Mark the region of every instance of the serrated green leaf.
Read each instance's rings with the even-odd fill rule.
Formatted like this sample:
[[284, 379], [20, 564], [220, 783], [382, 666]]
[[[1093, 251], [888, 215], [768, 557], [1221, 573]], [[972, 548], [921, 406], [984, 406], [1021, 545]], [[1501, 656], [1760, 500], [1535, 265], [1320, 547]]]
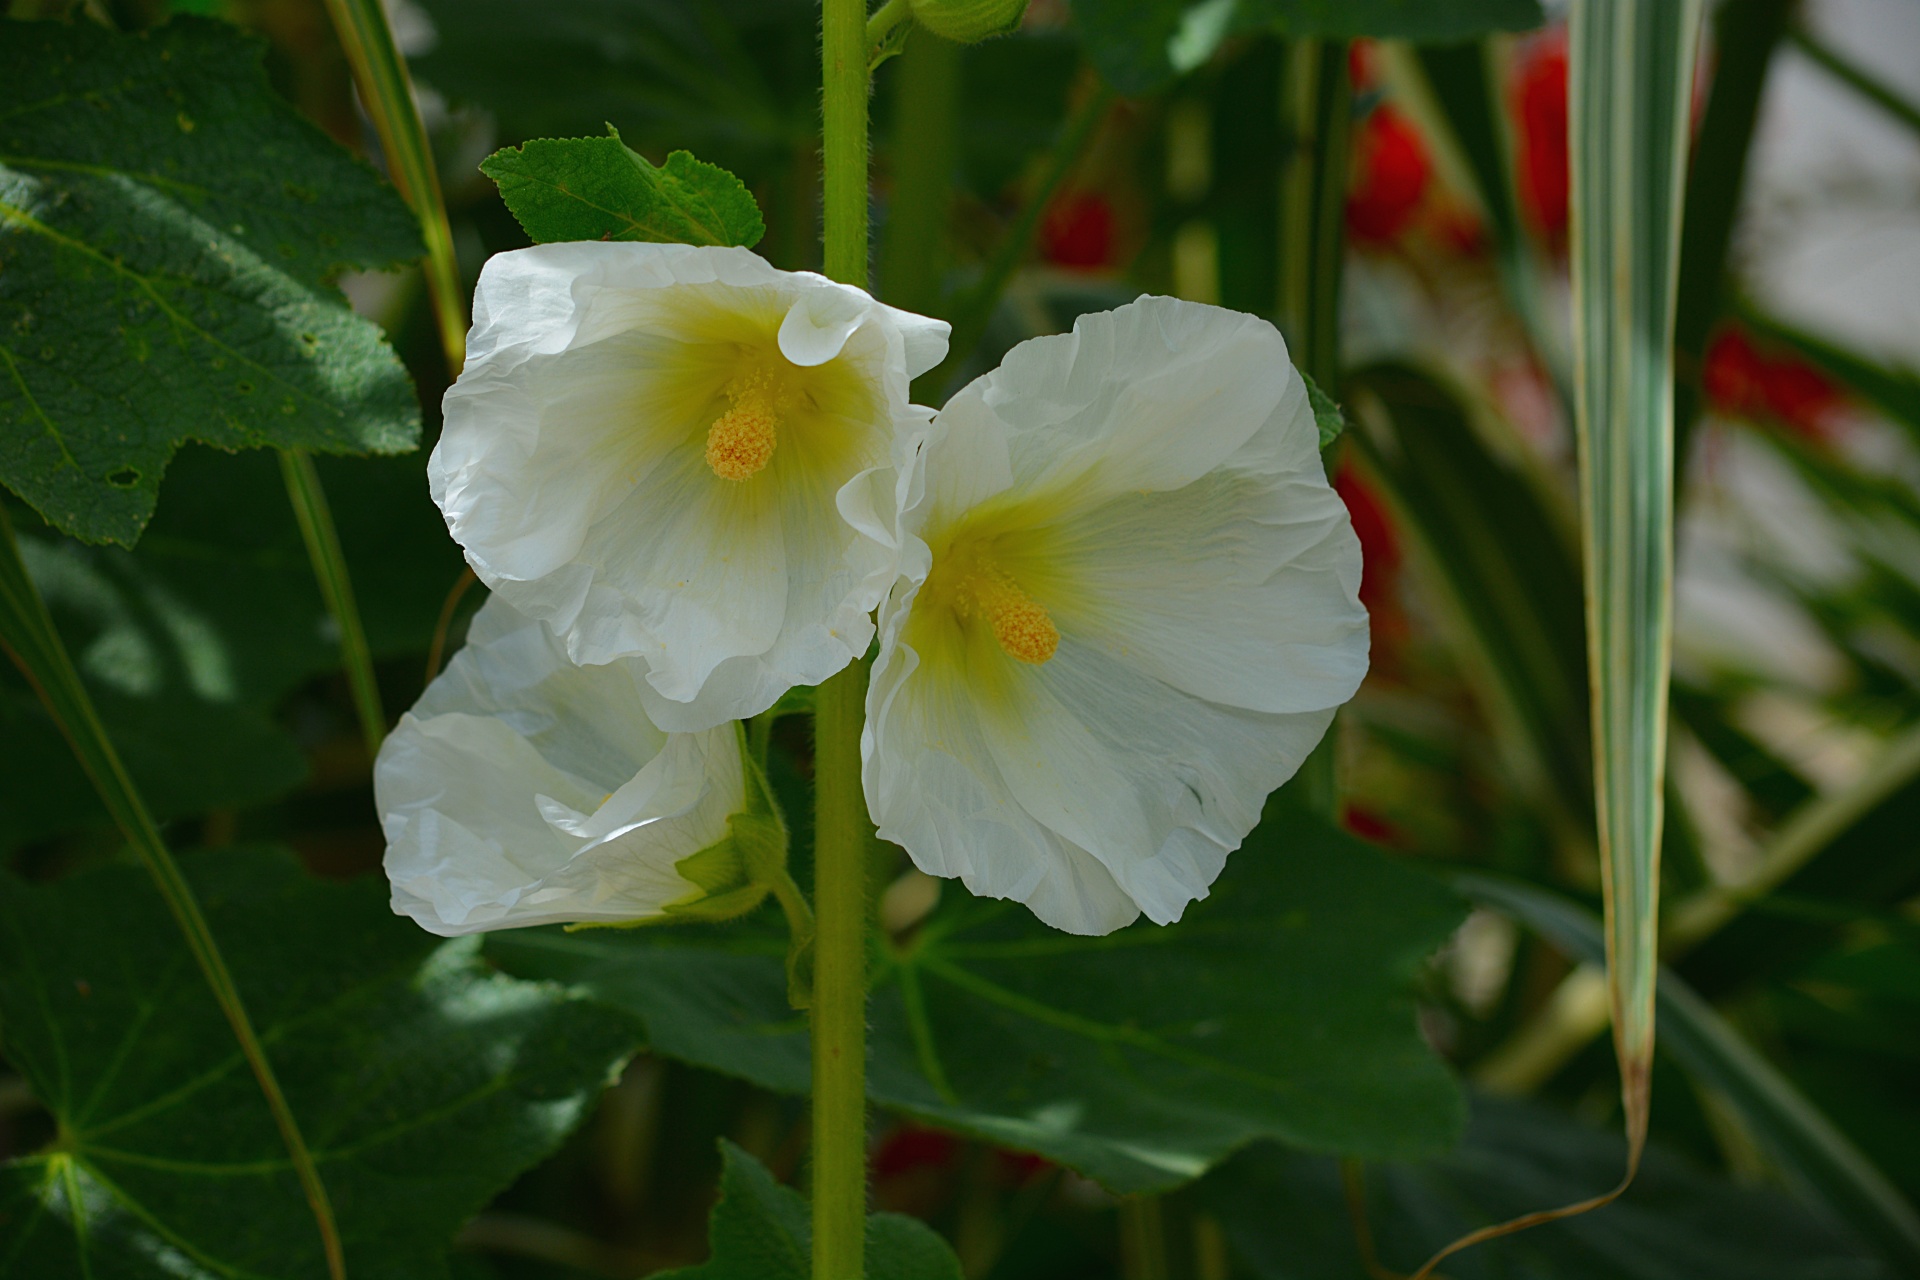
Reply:
[[[472, 941], [441, 942], [391, 915], [378, 879], [340, 885], [313, 880], [284, 852], [238, 849], [184, 859], [333, 1197], [350, 1274], [358, 1280], [424, 1280], [445, 1275], [445, 1248], [459, 1226], [519, 1172], [556, 1148], [633, 1045], [630, 1024], [562, 991], [490, 973]], [[213, 1000], [147, 879], [136, 867], [107, 866], [40, 888], [0, 879], [0, 1018], [7, 1056], [59, 1124], [51, 1147], [0, 1166], [0, 1270], [9, 1275], [144, 1280], [187, 1275], [302, 1280], [326, 1275], [308, 1210], [272, 1120]]]
[[[1607, 1210], [1541, 1226], [1448, 1259], [1444, 1271], [1455, 1280], [1726, 1280], [1891, 1280], [1891, 1274], [1815, 1214], [1773, 1189], [1739, 1186], [1696, 1170], [1679, 1156], [1655, 1148], [1634, 1187]], [[1617, 1181], [1625, 1143], [1543, 1106], [1480, 1096], [1459, 1149], [1433, 1161], [1366, 1168], [1367, 1220], [1377, 1256], [1389, 1271], [1407, 1269], [1473, 1228], [1553, 1203], [1573, 1202]], [[1242, 1154], [1201, 1184], [1196, 1198], [1218, 1217], [1250, 1280], [1285, 1280], [1366, 1275], [1344, 1189], [1334, 1162], [1264, 1145]]]
[[496, 183], [510, 211], [535, 243], [583, 240], [637, 241], [751, 247], [764, 235], [764, 223], [754, 198], [738, 177], [681, 149], [670, 153], [664, 166], [657, 166], [626, 146], [611, 125], [605, 138], [538, 139], [493, 153], [480, 167]]
[[1094, 63], [1115, 90], [1130, 96], [1150, 92], [1205, 61], [1224, 38], [1236, 32], [1267, 28], [1291, 37], [1349, 38], [1363, 36], [1430, 42], [1458, 42], [1497, 31], [1526, 30], [1544, 21], [1538, 0], [1080, 0], [1072, 9]]
[[167, 462], [183, 440], [198, 439], [227, 448], [295, 446], [322, 452], [398, 452], [415, 446], [421, 419], [410, 381], [376, 326], [354, 315], [327, 282], [346, 267], [383, 267], [418, 256], [419, 241], [410, 212], [378, 177], [302, 119], [270, 89], [260, 62], [261, 46], [222, 23], [183, 17], [141, 35], [118, 36], [90, 22], [9, 24], [0, 47], [0, 78], [15, 106], [0, 115], [0, 479], [63, 531], [90, 541], [132, 544], [148, 521]]
[[[874, 973], [869, 1091], [873, 1101], [1006, 1146], [1037, 1152], [1125, 1192], [1165, 1188], [1195, 1177], [1235, 1148], [1264, 1133], [1318, 1150], [1387, 1155], [1443, 1150], [1457, 1132], [1461, 1107], [1457, 1086], [1417, 1035], [1409, 986], [1414, 969], [1458, 924], [1458, 904], [1431, 880], [1279, 801], [1227, 867], [1211, 895], [1175, 926], [1137, 925], [1104, 938], [1076, 938], [1044, 928], [1018, 905], [975, 899], [948, 883], [940, 910]], [[796, 1094], [809, 1086], [806, 1022], [788, 1009], [779, 937], [656, 932], [652, 936], [570, 935], [541, 930], [494, 934], [488, 952], [511, 972], [578, 983], [644, 1021], [653, 1050]]]
[[[719, 1199], [710, 1216], [710, 1260], [699, 1266], [662, 1273], [656, 1280], [808, 1280], [811, 1276], [811, 1226], [807, 1201], [797, 1192], [778, 1183], [751, 1155], [723, 1139], [720, 1144], [723, 1160]], [[915, 1218], [883, 1212], [868, 1217], [865, 1273], [869, 1280], [962, 1280], [959, 1261], [937, 1233]]]

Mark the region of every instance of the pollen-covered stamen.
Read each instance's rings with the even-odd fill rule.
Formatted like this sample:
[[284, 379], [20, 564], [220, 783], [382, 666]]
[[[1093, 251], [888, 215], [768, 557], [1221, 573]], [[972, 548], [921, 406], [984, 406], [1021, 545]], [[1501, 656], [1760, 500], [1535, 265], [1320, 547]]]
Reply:
[[776, 446], [781, 400], [766, 373], [756, 372], [736, 380], [726, 388], [733, 405], [710, 426], [704, 456], [713, 473], [721, 479], [738, 482], [753, 477], [769, 464]]
[[[1060, 633], [1047, 610], [1004, 574], [988, 570], [976, 573], [968, 584], [971, 603], [982, 614], [1003, 650], [1017, 660], [1031, 664], [1042, 664], [1053, 657], [1060, 642]], [[962, 604], [963, 613], [970, 614], [974, 609]]]

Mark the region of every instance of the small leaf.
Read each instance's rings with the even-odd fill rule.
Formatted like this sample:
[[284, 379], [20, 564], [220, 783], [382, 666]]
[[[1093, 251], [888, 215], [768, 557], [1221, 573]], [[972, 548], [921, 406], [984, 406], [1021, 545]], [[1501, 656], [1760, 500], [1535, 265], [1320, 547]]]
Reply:
[[[392, 916], [379, 877], [340, 886], [308, 877], [287, 853], [251, 848], [183, 858], [312, 1150], [336, 1210], [349, 1273], [357, 1280], [432, 1280], [446, 1275], [445, 1249], [459, 1226], [524, 1169], [556, 1149], [633, 1046], [631, 1024], [559, 989], [505, 978], [480, 962], [476, 939], [443, 942]], [[322, 1277], [319, 1239], [274, 1123], [214, 1001], [146, 875], [134, 866], [105, 866], [38, 888], [0, 876], [0, 1012], [8, 1057], [59, 1125], [55, 1145], [0, 1166], [0, 1253], [7, 1275], [155, 1280], [183, 1276]]]
[[480, 167], [496, 183], [511, 212], [535, 243], [586, 240], [636, 241], [749, 247], [758, 242], [765, 230], [759, 208], [740, 178], [683, 150], [672, 152], [660, 168], [627, 147], [610, 124], [607, 138], [538, 139], [493, 153]]
[[[869, 1092], [875, 1102], [1002, 1145], [1036, 1152], [1126, 1192], [1168, 1188], [1191, 1179], [1250, 1139], [1269, 1134], [1317, 1150], [1385, 1156], [1437, 1152], [1454, 1140], [1462, 1111], [1458, 1087], [1417, 1034], [1410, 985], [1414, 970], [1459, 922], [1459, 902], [1433, 881], [1303, 813], [1283, 796], [1228, 864], [1213, 892], [1174, 926], [1136, 925], [1104, 938], [1073, 937], [1045, 928], [1018, 904], [976, 899], [949, 882], [938, 911], [874, 971]], [[578, 984], [643, 1020], [653, 1050], [790, 1093], [806, 1092], [811, 1077], [806, 1023], [788, 1008], [780, 933], [747, 928], [716, 936], [685, 931], [587, 935], [528, 929], [489, 937], [487, 952], [511, 972]]]
[[[751, 1155], [724, 1139], [720, 1143], [723, 1160], [719, 1200], [710, 1216], [710, 1259], [699, 1266], [662, 1273], [655, 1280], [809, 1280], [811, 1273], [811, 1227], [807, 1202], [800, 1194], [778, 1183]], [[869, 1280], [962, 1280], [960, 1263], [940, 1236], [924, 1223], [901, 1214], [883, 1213], [868, 1217], [865, 1272]]]
[[1338, 439], [1347, 426], [1346, 418], [1340, 406], [1309, 376], [1302, 371], [1308, 393], [1310, 406], [1319, 432], [1319, 447], [1324, 452]]
[[355, 315], [328, 282], [345, 268], [390, 266], [421, 254], [413, 216], [376, 174], [300, 117], [268, 84], [258, 43], [223, 23], [183, 16], [141, 35], [117, 35], [89, 22], [9, 23], [0, 48], [0, 77], [14, 106], [0, 117], [0, 432], [0, 479], [61, 530], [88, 541], [131, 545], [149, 520], [166, 464], [182, 441], [196, 438], [229, 450], [275, 445], [329, 452], [402, 452], [416, 445], [421, 413], [407, 374], [375, 325]]

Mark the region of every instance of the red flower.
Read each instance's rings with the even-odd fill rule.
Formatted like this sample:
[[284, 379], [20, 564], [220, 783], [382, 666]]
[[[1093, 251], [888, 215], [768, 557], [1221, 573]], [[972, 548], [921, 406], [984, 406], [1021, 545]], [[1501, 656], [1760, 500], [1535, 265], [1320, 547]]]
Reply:
[[1810, 438], [1823, 441], [1831, 431], [1833, 415], [1844, 401], [1844, 394], [1817, 368], [1789, 352], [1763, 350], [1738, 328], [1723, 328], [1711, 339], [1703, 362], [1702, 387], [1711, 406], [1723, 415], [1779, 422]]
[[1341, 824], [1350, 833], [1362, 839], [1376, 844], [1391, 845], [1399, 843], [1401, 838], [1399, 830], [1391, 823], [1370, 809], [1349, 802], [1343, 808], [1341, 815]]
[[1349, 232], [1356, 240], [1383, 243], [1397, 238], [1411, 223], [1426, 196], [1433, 168], [1427, 148], [1411, 121], [1390, 105], [1380, 105], [1368, 115], [1354, 146], [1355, 174], [1345, 211]]
[[1362, 550], [1363, 570], [1360, 598], [1371, 614], [1391, 608], [1391, 586], [1402, 559], [1399, 543], [1383, 502], [1349, 462], [1341, 466], [1334, 479], [1334, 488], [1347, 506], [1352, 524]]
[[875, 1179], [894, 1177], [920, 1167], [941, 1167], [950, 1163], [958, 1149], [958, 1140], [951, 1135], [938, 1130], [908, 1126], [903, 1126], [893, 1130], [880, 1144], [870, 1160]]
[[1114, 249], [1115, 221], [1111, 205], [1100, 193], [1083, 191], [1063, 194], [1053, 202], [1042, 223], [1040, 238], [1042, 255], [1055, 265], [1084, 270], [1098, 269], [1111, 264]]
[[1516, 179], [1522, 210], [1535, 228], [1556, 249], [1564, 245], [1568, 225], [1569, 197], [1568, 98], [1567, 94], [1568, 54], [1564, 29], [1527, 45], [1518, 59], [1512, 93], [1512, 105], [1516, 127]]

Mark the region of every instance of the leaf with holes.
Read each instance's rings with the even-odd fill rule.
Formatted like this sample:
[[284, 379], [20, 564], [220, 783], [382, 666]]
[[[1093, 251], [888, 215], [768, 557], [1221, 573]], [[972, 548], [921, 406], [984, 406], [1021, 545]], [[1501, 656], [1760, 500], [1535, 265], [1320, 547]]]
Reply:
[[[471, 941], [442, 942], [391, 916], [381, 880], [338, 885], [313, 880], [284, 852], [243, 848], [184, 859], [329, 1190], [355, 1280], [423, 1280], [446, 1275], [444, 1253], [456, 1229], [520, 1172], [558, 1147], [633, 1045], [631, 1023], [559, 990], [490, 973]], [[0, 1165], [0, 1274], [131, 1280], [189, 1275], [314, 1280], [327, 1274], [311, 1216], [272, 1119], [211, 995], [143, 871], [110, 865], [38, 889], [0, 879], [0, 1019], [7, 1056], [57, 1122], [59, 1138], [45, 1151]]]
[[[1463, 1106], [1456, 1084], [1416, 1032], [1411, 986], [1414, 971], [1460, 920], [1459, 901], [1432, 880], [1278, 800], [1227, 866], [1213, 894], [1173, 927], [1139, 924], [1106, 937], [1078, 937], [1047, 930], [1016, 904], [975, 899], [949, 883], [942, 906], [912, 938], [893, 948], [875, 973], [869, 1091], [875, 1102], [1010, 1147], [1037, 1152], [1125, 1192], [1166, 1188], [1195, 1177], [1236, 1148], [1264, 1134], [1310, 1149], [1389, 1158], [1444, 1150], [1458, 1132]], [[511, 972], [577, 983], [641, 1018], [654, 1050], [791, 1093], [809, 1088], [807, 1024], [787, 1007], [778, 936], [655, 931], [575, 933], [531, 930], [492, 935], [487, 950]]]
[[184, 16], [142, 35], [118, 36], [89, 22], [9, 24], [0, 59], [9, 105], [0, 115], [0, 479], [61, 530], [88, 541], [133, 544], [151, 515], [163, 471], [176, 448], [190, 437], [226, 448], [296, 446], [323, 452], [399, 452], [415, 446], [421, 421], [410, 380], [376, 326], [354, 315], [328, 282], [346, 268], [391, 266], [421, 253], [411, 214], [374, 173], [300, 118], [268, 85], [257, 44], [221, 23]]
[[[700, 1266], [663, 1273], [656, 1280], [807, 1280], [811, 1275], [811, 1226], [806, 1199], [778, 1182], [751, 1155], [722, 1139], [723, 1168], [719, 1199], [710, 1216], [710, 1259]], [[880, 1213], [868, 1217], [865, 1272], [869, 1280], [962, 1280], [960, 1263], [939, 1235], [924, 1223], [897, 1213]]]
[[656, 166], [626, 146], [611, 125], [605, 138], [539, 139], [497, 152], [481, 164], [482, 171], [495, 181], [509, 209], [535, 243], [581, 240], [641, 241], [752, 247], [766, 230], [757, 203], [738, 177], [681, 149], [670, 153], [664, 166]]

